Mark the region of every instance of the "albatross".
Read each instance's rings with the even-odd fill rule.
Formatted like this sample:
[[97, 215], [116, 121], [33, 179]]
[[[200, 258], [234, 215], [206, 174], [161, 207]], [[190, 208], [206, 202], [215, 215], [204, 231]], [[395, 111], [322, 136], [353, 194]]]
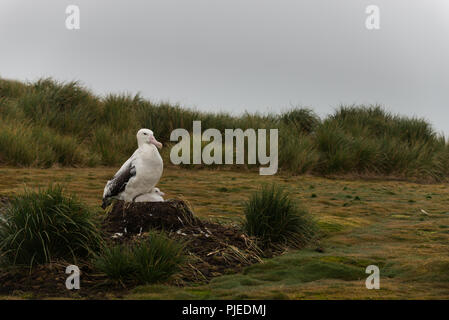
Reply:
[[135, 198], [135, 202], [164, 202], [163, 196], [166, 194], [160, 190], [160, 189], [156, 187], [152, 189], [150, 193], [142, 194]]
[[163, 168], [163, 161], [158, 151], [163, 146], [160, 142], [156, 140], [152, 131], [148, 129], [141, 129], [136, 133], [138, 148], [128, 160], [124, 163], [111, 180], [108, 181], [104, 189], [102, 209], [104, 209], [111, 203], [111, 199], [118, 199], [127, 202], [133, 202], [140, 195], [150, 193], [158, 182], [162, 174]]

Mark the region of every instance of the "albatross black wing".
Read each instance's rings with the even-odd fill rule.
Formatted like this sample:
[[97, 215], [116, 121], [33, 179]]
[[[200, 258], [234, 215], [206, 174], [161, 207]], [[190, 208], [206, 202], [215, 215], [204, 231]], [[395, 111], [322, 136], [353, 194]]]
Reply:
[[136, 175], [136, 170], [134, 165], [132, 161], [128, 161], [130, 162], [125, 164], [116, 174], [113, 179], [108, 181], [104, 190], [102, 208], [105, 209], [110, 203], [110, 199], [116, 196], [126, 189], [125, 188], [130, 179]]

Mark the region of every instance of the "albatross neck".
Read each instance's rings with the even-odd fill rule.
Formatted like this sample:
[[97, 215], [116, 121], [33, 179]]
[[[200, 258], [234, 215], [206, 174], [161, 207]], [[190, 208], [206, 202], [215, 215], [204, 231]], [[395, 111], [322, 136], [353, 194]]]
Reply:
[[155, 145], [147, 143], [139, 143], [138, 146], [139, 149], [144, 150], [157, 150], [157, 147]]

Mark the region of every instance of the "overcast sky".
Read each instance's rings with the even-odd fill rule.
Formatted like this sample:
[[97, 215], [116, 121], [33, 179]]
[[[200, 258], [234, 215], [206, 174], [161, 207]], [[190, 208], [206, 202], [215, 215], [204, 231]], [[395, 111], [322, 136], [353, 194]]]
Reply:
[[[322, 116], [332, 112], [339, 104], [382, 104], [392, 112], [429, 119], [438, 131], [449, 135], [449, 0], [153, 0], [68, 0], [0, 0], [0, 77], [30, 81], [50, 76], [60, 80], [78, 80], [98, 94], [126, 92], [137, 93], [154, 101], [164, 100], [201, 110], [230, 112], [236, 114], [246, 111], [278, 112], [293, 106], [309, 106]], [[81, 13], [80, 30], [67, 30], [65, 8], [71, 4], [78, 5]], [[366, 30], [367, 5], [378, 5], [380, 9], [380, 30]]]

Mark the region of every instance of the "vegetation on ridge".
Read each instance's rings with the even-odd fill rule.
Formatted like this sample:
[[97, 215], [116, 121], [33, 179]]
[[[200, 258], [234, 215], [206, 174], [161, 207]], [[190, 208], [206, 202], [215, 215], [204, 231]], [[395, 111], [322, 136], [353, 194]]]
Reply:
[[[215, 128], [223, 131], [227, 128], [279, 128], [279, 169], [294, 174], [344, 174], [348, 173], [392, 176], [433, 181], [445, 180], [449, 173], [449, 148], [445, 138], [437, 134], [429, 123], [422, 119], [410, 118], [391, 114], [379, 106], [342, 106], [325, 119], [321, 119], [310, 109], [292, 109], [280, 114], [244, 114], [238, 117], [223, 113], [205, 113], [166, 103], [154, 103], [144, 100], [138, 95], [109, 95], [104, 98], [96, 96], [76, 82], [60, 83], [51, 79], [43, 79], [29, 83], [0, 79], [0, 163], [8, 165], [47, 167], [55, 165], [70, 166], [95, 166], [102, 165], [115, 166], [121, 164], [135, 149], [135, 132], [142, 127], [151, 128], [162, 142], [169, 143], [170, 132], [177, 128], [184, 128], [190, 131], [194, 120], [202, 120], [202, 129]], [[169, 148], [163, 148], [163, 156], [168, 160]]]

